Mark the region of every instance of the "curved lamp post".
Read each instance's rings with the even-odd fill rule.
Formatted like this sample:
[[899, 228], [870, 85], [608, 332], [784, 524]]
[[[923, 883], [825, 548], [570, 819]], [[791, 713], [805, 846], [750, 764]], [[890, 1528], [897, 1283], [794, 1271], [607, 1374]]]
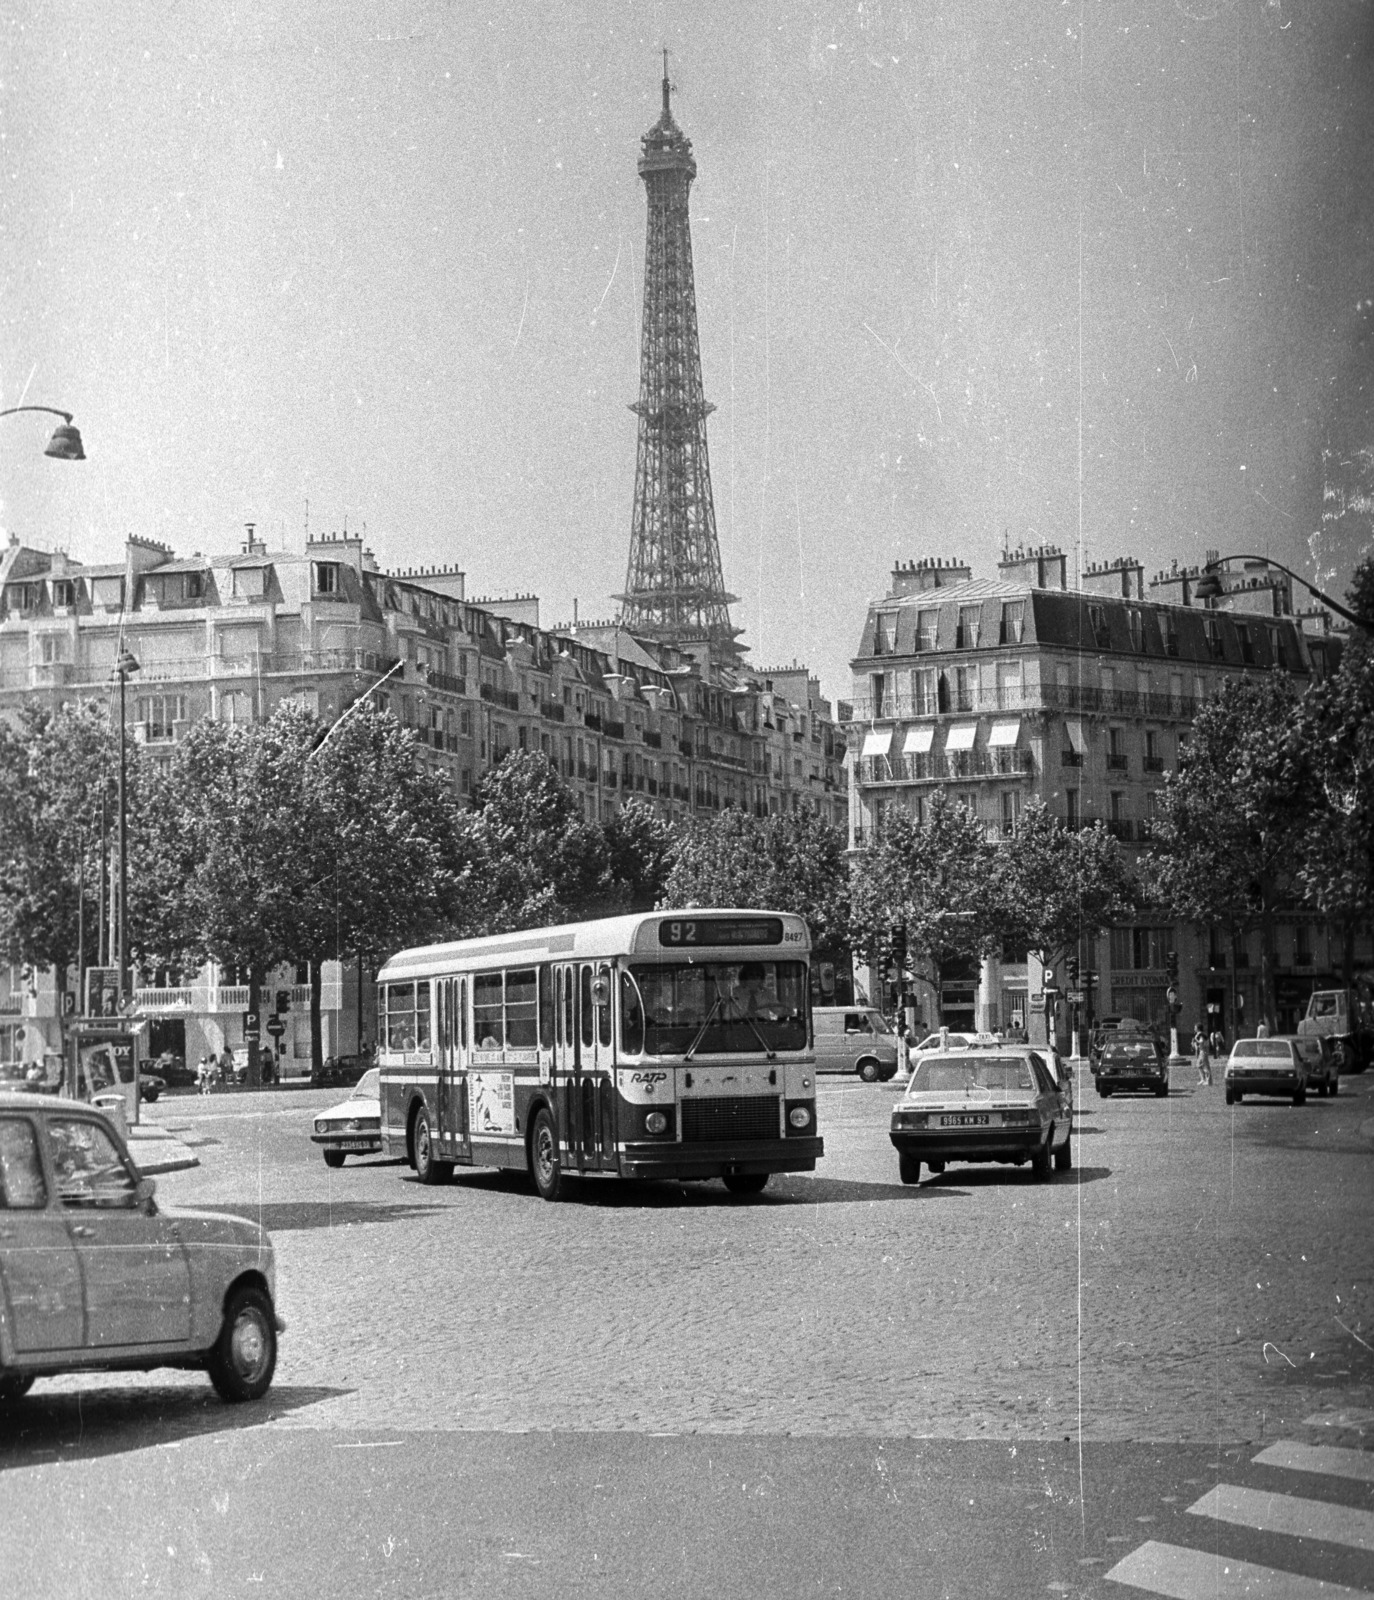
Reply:
[[79, 431], [73, 424], [72, 414], [45, 406], [17, 406], [0, 411], [0, 417], [26, 412], [38, 412], [60, 417], [63, 421], [54, 431], [44, 453], [48, 457], [61, 460], [79, 461], [86, 459]]
[[1235, 560], [1247, 560], [1260, 561], [1280, 571], [1305, 588], [1320, 602], [1341, 617], [1358, 627], [1369, 629], [1374, 625], [1371, 621], [1360, 617], [1287, 567], [1269, 557], [1250, 554], [1239, 554], [1218, 558], [1206, 563], [1193, 591], [1198, 600], [1212, 600], [1226, 592], [1220, 576], [1220, 570], [1224, 562]]

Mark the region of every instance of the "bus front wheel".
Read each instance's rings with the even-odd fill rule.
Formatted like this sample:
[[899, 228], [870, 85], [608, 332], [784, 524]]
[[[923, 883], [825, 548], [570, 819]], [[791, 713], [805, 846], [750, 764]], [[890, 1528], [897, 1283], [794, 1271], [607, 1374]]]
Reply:
[[529, 1151], [529, 1167], [536, 1188], [541, 1198], [551, 1202], [559, 1199], [562, 1185], [562, 1175], [556, 1131], [551, 1113], [546, 1107], [541, 1107], [536, 1114], [530, 1136]]
[[435, 1154], [433, 1136], [427, 1111], [422, 1108], [416, 1115], [412, 1138], [415, 1172], [420, 1184], [433, 1185], [446, 1182], [452, 1177], [453, 1163], [438, 1159]]

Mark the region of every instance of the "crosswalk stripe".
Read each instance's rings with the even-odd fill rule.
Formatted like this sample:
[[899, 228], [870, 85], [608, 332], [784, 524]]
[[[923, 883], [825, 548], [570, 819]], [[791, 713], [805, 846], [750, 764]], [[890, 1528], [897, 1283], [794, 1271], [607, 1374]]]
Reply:
[[1374, 1550], [1374, 1512], [1290, 1495], [1284, 1495], [1221, 1483], [1187, 1508], [1189, 1513], [1265, 1531], [1342, 1544], [1359, 1550]]
[[1265, 1465], [1374, 1483], [1374, 1452], [1335, 1446], [1311, 1445], [1289, 1440], [1281, 1440], [1268, 1447], [1253, 1459], [1255, 1463]]
[[1130, 1553], [1106, 1574], [1106, 1578], [1175, 1600], [1374, 1600], [1369, 1592], [1184, 1547], [1150, 1541]]

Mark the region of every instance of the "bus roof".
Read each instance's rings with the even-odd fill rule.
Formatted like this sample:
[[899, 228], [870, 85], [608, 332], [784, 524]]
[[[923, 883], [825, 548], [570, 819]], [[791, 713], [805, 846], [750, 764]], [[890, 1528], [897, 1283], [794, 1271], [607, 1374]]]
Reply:
[[[692, 908], [661, 910], [407, 949], [390, 957], [378, 972], [377, 982], [422, 978], [490, 961], [503, 962], [514, 956], [532, 965], [547, 961], [627, 955], [672, 959], [708, 951], [719, 958], [722, 950], [732, 957], [760, 959], [809, 955], [811, 941], [805, 920], [798, 915], [758, 909]], [[686, 942], [670, 941], [658, 931], [663, 924], [697, 924], [699, 934], [727, 932], [730, 937], [718, 943], [706, 936]], [[781, 937], [752, 940], [750, 924], [781, 923]]]

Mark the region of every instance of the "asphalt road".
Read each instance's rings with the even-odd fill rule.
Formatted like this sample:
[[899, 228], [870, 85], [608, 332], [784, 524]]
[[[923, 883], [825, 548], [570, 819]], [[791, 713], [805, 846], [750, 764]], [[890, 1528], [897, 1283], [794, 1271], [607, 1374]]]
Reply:
[[957, 1168], [904, 1189], [886, 1133], [892, 1088], [825, 1080], [820, 1115], [829, 1153], [816, 1175], [774, 1179], [760, 1200], [737, 1201], [716, 1185], [573, 1184], [570, 1200], [548, 1207], [518, 1177], [476, 1171], [427, 1190], [402, 1165], [368, 1157], [328, 1170], [306, 1137], [310, 1114], [340, 1091], [286, 1091], [160, 1100], [153, 1114], [195, 1146], [203, 1165], [159, 1180], [160, 1199], [258, 1215], [274, 1233], [286, 1334], [273, 1392], [256, 1407], [224, 1407], [199, 1375], [166, 1373], [40, 1382], [0, 1439], [0, 1594], [139, 1594], [838, 1596], [1303, 1596], [1303, 1579], [1374, 1592], [1374, 1297], [1372, 1275], [1374, 1077], [1344, 1079], [1339, 1099], [1224, 1107], [1221, 1088], [1106, 1101], [1080, 1093], [1073, 1171], [1036, 1186], [1026, 1170]]

